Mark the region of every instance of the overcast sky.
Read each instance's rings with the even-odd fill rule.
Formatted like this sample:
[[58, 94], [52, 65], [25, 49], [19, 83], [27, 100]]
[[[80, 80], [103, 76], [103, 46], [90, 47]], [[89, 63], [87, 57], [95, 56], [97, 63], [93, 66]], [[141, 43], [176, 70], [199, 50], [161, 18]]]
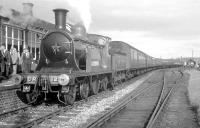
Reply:
[[54, 15], [51, 9], [58, 8], [65, 8], [70, 10], [69, 14], [68, 21], [73, 22], [79, 22], [81, 19], [85, 24], [89, 33], [95, 33], [105, 35], [110, 37], [114, 40], [120, 40], [126, 42], [150, 55], [154, 57], [163, 58], [187, 57], [191, 57], [193, 50], [195, 58], [200, 56], [200, 0], [0, 0], [1, 5], [7, 8], [12, 8], [17, 10], [22, 11], [22, 2], [30, 2], [34, 4], [33, 11], [34, 16], [47, 21], [54, 23]]

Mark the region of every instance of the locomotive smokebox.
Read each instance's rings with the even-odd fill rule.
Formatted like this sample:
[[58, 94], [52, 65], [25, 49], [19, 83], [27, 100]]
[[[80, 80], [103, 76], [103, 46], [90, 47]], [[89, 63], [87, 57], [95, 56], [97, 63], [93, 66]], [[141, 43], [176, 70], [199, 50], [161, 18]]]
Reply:
[[55, 9], [53, 10], [55, 14], [55, 27], [58, 29], [66, 29], [66, 18], [67, 12], [70, 12], [68, 10], [64, 9]]

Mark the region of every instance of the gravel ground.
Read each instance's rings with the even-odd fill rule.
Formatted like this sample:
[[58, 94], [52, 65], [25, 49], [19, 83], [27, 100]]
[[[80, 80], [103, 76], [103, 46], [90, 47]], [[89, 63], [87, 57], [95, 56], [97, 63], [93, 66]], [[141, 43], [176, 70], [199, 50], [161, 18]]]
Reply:
[[167, 106], [166, 106], [161, 114], [158, 119], [154, 126], [154, 128], [198, 128], [199, 126], [197, 122], [196, 115], [191, 109], [193, 109], [192, 108], [189, 103], [188, 96], [187, 97], [188, 93], [187, 89], [188, 83], [189, 75], [185, 74], [183, 80], [176, 84], [179, 86], [173, 94], [169, 101], [168, 102]]
[[55, 128], [75, 128], [80, 127], [84, 124], [88, 122], [88, 120], [91, 120], [98, 117], [102, 113], [112, 108], [115, 103], [121, 99], [126, 95], [135, 89], [142, 83], [149, 78], [152, 74], [153, 73], [151, 73], [147, 75], [138, 80], [131, 84], [117, 87], [113, 91], [109, 91], [101, 93], [96, 97], [86, 102], [80, 106], [78, 106], [75, 108], [62, 114], [57, 117], [55, 117], [44, 122], [39, 126], [41, 127], [50, 128], [54, 127]]

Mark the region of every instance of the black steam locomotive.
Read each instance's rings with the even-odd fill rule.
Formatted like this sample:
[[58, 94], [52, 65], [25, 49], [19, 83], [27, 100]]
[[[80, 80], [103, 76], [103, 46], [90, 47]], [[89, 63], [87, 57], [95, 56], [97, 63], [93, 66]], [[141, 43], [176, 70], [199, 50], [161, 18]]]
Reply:
[[65, 104], [73, 104], [77, 95], [82, 99], [86, 99], [89, 95], [96, 94], [100, 91], [104, 91], [110, 88], [112, 89], [116, 85], [139, 74], [152, 70], [160, 68], [162, 63], [129, 45], [121, 41], [111, 41], [111, 38], [105, 36], [93, 34], [87, 34], [85, 28], [80, 24], [76, 24], [70, 31], [66, 29], [66, 14], [69, 10], [59, 9], [55, 9], [55, 30], [51, 31], [46, 34], [42, 40], [40, 48], [40, 58], [39, 63], [36, 69], [35, 73], [21, 74], [22, 78], [21, 82], [21, 92], [25, 95], [27, 103], [32, 104], [37, 103], [39, 99], [48, 99], [51, 95], [56, 94], [59, 101]]

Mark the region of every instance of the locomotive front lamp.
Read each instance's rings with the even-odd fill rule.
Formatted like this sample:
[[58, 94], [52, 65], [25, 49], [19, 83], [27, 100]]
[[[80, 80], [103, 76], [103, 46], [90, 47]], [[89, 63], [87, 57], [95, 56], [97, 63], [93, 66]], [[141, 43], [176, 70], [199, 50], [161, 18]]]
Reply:
[[21, 84], [21, 83], [23, 79], [21, 75], [16, 74], [16, 75], [13, 76], [13, 80], [16, 85]]
[[24, 85], [23, 88], [23, 92], [30, 92], [31, 88], [30, 85]]
[[65, 74], [62, 74], [58, 76], [58, 83], [63, 86], [68, 84], [70, 80], [69, 76]]

